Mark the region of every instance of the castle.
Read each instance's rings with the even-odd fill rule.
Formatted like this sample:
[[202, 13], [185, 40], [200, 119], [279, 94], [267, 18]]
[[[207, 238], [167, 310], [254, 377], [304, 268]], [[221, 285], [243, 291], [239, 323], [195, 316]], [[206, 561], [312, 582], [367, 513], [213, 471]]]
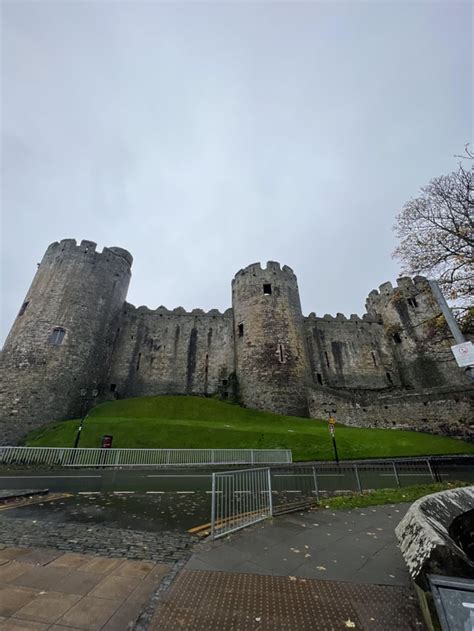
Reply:
[[111, 247], [97, 253], [95, 242], [66, 239], [48, 246], [2, 351], [0, 444], [13, 444], [30, 430], [52, 420], [79, 417], [83, 410], [85, 396], [93, 396], [96, 403], [112, 398], [172, 394], [215, 396], [247, 406], [285, 414], [321, 418], [334, 411], [341, 422], [361, 426], [407, 428], [472, 437], [472, 384], [456, 365], [449, 347], [454, 343], [426, 278], [399, 278], [395, 288], [388, 282], [368, 295], [365, 315], [303, 316], [296, 277], [291, 268], [269, 261], [264, 269], [258, 262], [238, 271], [232, 282], [232, 309], [211, 311], [137, 307], [126, 302], [133, 257], [123, 248]]

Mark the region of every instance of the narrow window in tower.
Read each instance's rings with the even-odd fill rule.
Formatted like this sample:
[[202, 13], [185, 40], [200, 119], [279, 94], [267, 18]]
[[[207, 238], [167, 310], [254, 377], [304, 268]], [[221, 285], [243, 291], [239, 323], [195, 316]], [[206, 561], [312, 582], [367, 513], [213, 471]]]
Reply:
[[395, 343], [399, 344], [403, 341], [402, 340], [400, 336], [397, 332], [392, 335], [394, 336], [392, 336]]
[[376, 355], [374, 351], [372, 351], [371, 354], [373, 363], [376, 368], [377, 366], [377, 364]]
[[114, 393], [115, 391], [116, 393], [116, 384], [112, 383], [111, 385], [110, 383], [110, 392]]
[[322, 375], [319, 373], [316, 374], [316, 375], [318, 383], [321, 385], [323, 385]]
[[285, 352], [284, 351], [284, 347], [282, 344], [278, 344], [278, 358], [281, 364], [286, 362]]
[[411, 307], [415, 308], [419, 305], [418, 304], [415, 298], [409, 298], [408, 297], [407, 302]]
[[325, 351], [324, 353], [326, 361], [327, 366], [328, 368], [330, 367], [329, 356], [327, 352]]
[[390, 372], [387, 371], [386, 374], [387, 379], [390, 385], [391, 384], [392, 386], [393, 382], [392, 377]]
[[263, 294], [266, 295], [271, 295], [272, 293], [272, 289], [271, 284], [263, 284]]
[[136, 370], [138, 371], [140, 366], [141, 356], [141, 352], [140, 354], [139, 352], [136, 366]]
[[244, 333], [244, 324], [242, 323], [241, 322], [238, 326], [238, 335], [239, 337], [243, 337]]
[[25, 312], [29, 303], [29, 301], [27, 301], [23, 303], [18, 314], [18, 316], [22, 316]]
[[53, 345], [61, 345], [65, 335], [65, 329], [61, 327], [58, 327], [54, 328], [52, 333], [50, 337], [50, 343]]

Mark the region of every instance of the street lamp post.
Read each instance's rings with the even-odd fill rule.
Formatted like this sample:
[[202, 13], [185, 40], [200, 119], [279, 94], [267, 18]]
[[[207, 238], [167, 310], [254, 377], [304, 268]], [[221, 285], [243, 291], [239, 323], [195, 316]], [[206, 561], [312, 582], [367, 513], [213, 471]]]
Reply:
[[74, 446], [75, 450], [78, 446], [81, 434], [85, 420], [88, 414], [88, 403], [94, 403], [95, 399], [98, 394], [98, 389], [94, 386], [95, 387], [81, 389], [80, 394], [83, 401], [82, 411], [80, 423], [76, 436]]
[[324, 411], [328, 414], [328, 429], [331, 435], [334, 453], [336, 463], [339, 465], [339, 460], [336, 441], [335, 434], [335, 430], [336, 420], [333, 415], [336, 413], [336, 409], [328, 409]]

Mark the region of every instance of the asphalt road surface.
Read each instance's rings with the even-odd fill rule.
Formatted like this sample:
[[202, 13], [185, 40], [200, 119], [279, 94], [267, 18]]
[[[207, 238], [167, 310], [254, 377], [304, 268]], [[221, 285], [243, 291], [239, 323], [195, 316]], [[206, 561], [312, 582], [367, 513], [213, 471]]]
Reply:
[[[212, 469], [136, 469], [66, 468], [59, 470], [0, 470], [0, 489], [47, 488], [51, 491], [74, 492], [128, 492], [145, 493], [174, 492], [178, 493], [211, 491]], [[310, 466], [303, 469], [279, 468], [272, 470], [272, 485], [274, 490], [307, 493], [311, 493], [314, 488], [314, 477]], [[317, 484], [320, 491], [358, 490], [357, 478], [352, 467], [342, 465], [339, 470], [336, 466], [317, 474]], [[362, 489], [384, 488], [397, 486], [397, 481], [394, 473], [386, 468], [372, 470], [361, 468], [358, 473]], [[399, 472], [398, 475], [401, 486], [430, 483], [433, 479], [426, 469], [413, 467], [413, 470]], [[461, 480], [474, 483], [474, 467], [467, 465], [441, 469], [443, 481]]]

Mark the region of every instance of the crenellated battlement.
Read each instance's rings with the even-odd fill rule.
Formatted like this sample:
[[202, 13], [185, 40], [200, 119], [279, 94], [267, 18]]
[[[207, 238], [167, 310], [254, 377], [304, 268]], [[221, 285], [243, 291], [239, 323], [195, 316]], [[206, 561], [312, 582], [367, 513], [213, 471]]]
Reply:
[[242, 278], [255, 276], [268, 278], [269, 273], [276, 275], [278, 274], [286, 277], [290, 280], [296, 281], [296, 276], [293, 271], [289, 266], [285, 265], [281, 267], [279, 262], [272, 261], [268, 261], [265, 268], [260, 262], [251, 264], [246, 267], [239, 270], [235, 275], [232, 284], [238, 280], [242, 279]]
[[97, 243], [87, 240], [83, 240], [79, 243], [74, 239], [64, 239], [60, 241], [51, 243], [47, 249], [45, 255], [45, 259], [61, 254], [64, 256], [94, 256], [95, 260], [99, 259], [105, 259], [109, 260], [111, 255], [115, 258], [118, 257], [125, 260], [130, 267], [133, 262], [133, 257], [128, 251], [122, 248], [114, 246], [110, 247], [104, 247], [101, 253], [97, 251]]
[[171, 310], [162, 305], [155, 309], [152, 309], [144, 305], [139, 306], [137, 307], [130, 303], [126, 302], [123, 308], [124, 313], [134, 315], [152, 315], [172, 317], [203, 317], [214, 318], [218, 317], [223, 318], [230, 318], [233, 314], [233, 310], [230, 308], [222, 312], [217, 309], [212, 309], [207, 312], [199, 308], [196, 308], [190, 311], [186, 311], [183, 307], [177, 307]]
[[369, 313], [373, 313], [385, 308], [389, 301], [402, 297], [407, 298], [413, 298], [418, 294], [426, 291], [430, 291], [429, 281], [423, 276], [417, 276], [413, 278], [405, 276], [397, 279], [395, 288], [390, 281], [381, 284], [378, 289], [371, 290], [366, 301], [366, 308]]
[[349, 318], [342, 313], [338, 313], [334, 316], [330, 314], [326, 314], [323, 316], [317, 316], [315, 312], [311, 312], [304, 320], [310, 323], [323, 322], [338, 322], [357, 325], [367, 323], [379, 323], [380, 319], [372, 314], [364, 313], [362, 317], [356, 314], [351, 314]]

